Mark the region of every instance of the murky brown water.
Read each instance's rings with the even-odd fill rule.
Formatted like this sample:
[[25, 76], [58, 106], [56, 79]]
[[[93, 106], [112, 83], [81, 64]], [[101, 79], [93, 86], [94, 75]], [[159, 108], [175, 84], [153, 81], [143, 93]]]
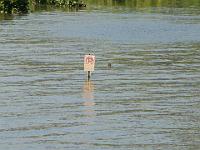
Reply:
[[[32, 13], [26, 16], [17, 16], [10, 20], [0, 20], [0, 149], [16, 149], [21, 150], [34, 149], [75, 149], [102, 149], [138, 149], [152, 150], [159, 149], [196, 150], [200, 149], [200, 102], [200, 21], [199, 10], [192, 8], [188, 9], [174, 8], [174, 13], [159, 13], [167, 8], [160, 8], [151, 13], [140, 11], [130, 11], [122, 10], [118, 12], [108, 9], [93, 9], [85, 10], [76, 12], [46, 11]], [[90, 82], [86, 81], [86, 76], [83, 70], [83, 56], [93, 52], [96, 56], [96, 66]], [[111, 69], [107, 67], [109, 62], [113, 65]]]

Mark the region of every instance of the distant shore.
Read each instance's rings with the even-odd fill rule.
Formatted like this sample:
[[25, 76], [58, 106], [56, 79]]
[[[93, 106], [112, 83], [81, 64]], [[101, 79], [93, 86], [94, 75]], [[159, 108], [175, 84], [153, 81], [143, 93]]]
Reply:
[[46, 5], [50, 5], [58, 7], [64, 7], [62, 6], [73, 7], [79, 8], [82, 7], [86, 7], [86, 5], [83, 1], [79, 0], [5, 0], [0, 2], [0, 13], [5, 14], [9, 14], [18, 13], [22, 14], [27, 13], [29, 12], [30, 8], [37, 6]]

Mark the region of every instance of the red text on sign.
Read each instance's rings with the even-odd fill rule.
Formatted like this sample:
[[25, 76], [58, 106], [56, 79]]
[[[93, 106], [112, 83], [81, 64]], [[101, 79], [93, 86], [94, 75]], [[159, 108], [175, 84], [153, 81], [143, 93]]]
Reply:
[[86, 59], [86, 63], [89, 64], [93, 64], [94, 62], [94, 58], [92, 57], [87, 57]]

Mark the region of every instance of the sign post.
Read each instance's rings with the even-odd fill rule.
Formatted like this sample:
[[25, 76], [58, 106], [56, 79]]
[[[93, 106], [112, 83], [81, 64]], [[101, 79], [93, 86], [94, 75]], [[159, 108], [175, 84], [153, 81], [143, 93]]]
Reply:
[[90, 80], [92, 70], [93, 71], [94, 71], [95, 61], [95, 55], [93, 55], [87, 54], [89, 55], [85, 55], [84, 60], [84, 71], [88, 72], [87, 73], [88, 80]]

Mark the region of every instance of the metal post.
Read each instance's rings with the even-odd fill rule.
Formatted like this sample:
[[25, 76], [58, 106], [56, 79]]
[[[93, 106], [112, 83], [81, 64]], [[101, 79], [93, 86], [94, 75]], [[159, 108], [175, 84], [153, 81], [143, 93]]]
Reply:
[[89, 71], [87, 72], [88, 80], [90, 80], [91, 76], [91, 72]]

